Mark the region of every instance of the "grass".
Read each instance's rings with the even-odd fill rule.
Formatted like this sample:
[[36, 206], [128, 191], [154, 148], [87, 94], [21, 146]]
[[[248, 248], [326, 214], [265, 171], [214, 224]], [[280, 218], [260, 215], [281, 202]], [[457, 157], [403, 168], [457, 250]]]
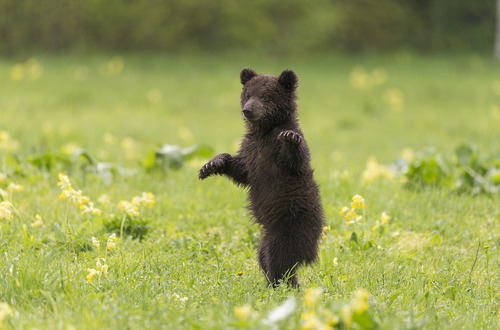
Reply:
[[[13, 220], [0, 219], [0, 304], [0, 320], [5, 328], [222, 328], [304, 328], [340, 322], [338, 327], [407, 329], [412, 328], [495, 328], [499, 327], [500, 199], [498, 194], [457, 193], [445, 186], [408, 189], [397, 179], [378, 178], [367, 183], [361, 176], [370, 156], [382, 164], [393, 163], [405, 148], [416, 150], [432, 145], [442, 155], [450, 155], [462, 143], [474, 144], [482, 154], [500, 151], [498, 132], [500, 125], [500, 64], [475, 55], [422, 56], [400, 53], [391, 55], [349, 57], [336, 54], [288, 59], [252, 58], [230, 54], [199, 56], [122, 55], [40, 56], [34, 60], [0, 60], [0, 128], [18, 142], [18, 148], [10, 154], [0, 142], [0, 173], [4, 174], [0, 187], [6, 192], [9, 183], [21, 184], [25, 189], [5, 196], [15, 208]], [[235, 152], [243, 130], [239, 107], [239, 71], [248, 65], [259, 72], [276, 74], [289, 67], [300, 75], [299, 106], [301, 125], [311, 149], [316, 178], [320, 186], [328, 225], [332, 226], [321, 243], [320, 257], [316, 265], [299, 270], [302, 290], [268, 288], [255, 260], [259, 234], [246, 209], [245, 192], [221, 177], [199, 183], [196, 170], [208, 159], [200, 156], [186, 160], [180, 170], [146, 171], [143, 164], [149, 153], [164, 143], [184, 147], [201, 143], [213, 147], [213, 153]], [[87, 282], [88, 268], [96, 268], [96, 260], [105, 256], [106, 239], [121, 228], [106, 223], [120, 223], [124, 215], [116, 205], [144, 192], [152, 192], [157, 199], [153, 208], [141, 207], [135, 225], [127, 219], [128, 231], [107, 254], [108, 274]], [[82, 215], [77, 207], [59, 198], [58, 173], [67, 173], [76, 189], [80, 189], [103, 211], [100, 216]], [[356, 193], [363, 196], [367, 205], [360, 223], [347, 226], [339, 211]], [[99, 162], [111, 164], [110, 177], [93, 171], [84, 159], [71, 160], [71, 153], [80, 146]], [[276, 307], [289, 306], [292, 313], [270, 325]], [[130, 233], [141, 226], [147, 226], [143, 240], [133, 239]], [[30, 227], [37, 213], [43, 218], [44, 227]], [[105, 193], [112, 201], [104, 206], [96, 201]], [[370, 293], [368, 310], [364, 302], [362, 288]], [[392, 217], [386, 224], [379, 221], [383, 211]], [[102, 241], [99, 251], [92, 243], [92, 236]]]

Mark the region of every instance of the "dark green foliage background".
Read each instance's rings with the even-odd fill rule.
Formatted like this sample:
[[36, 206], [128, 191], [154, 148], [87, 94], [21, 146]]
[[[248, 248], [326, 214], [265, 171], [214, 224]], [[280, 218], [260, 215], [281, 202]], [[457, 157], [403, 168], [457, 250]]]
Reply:
[[492, 48], [495, 26], [495, 0], [489, 0], [385, 0], [317, 0], [309, 1], [291, 0], [286, 2], [275, 0], [240, 1], [224, 0], [185, 1], [167, 0], [0, 0], [0, 53], [13, 54], [35, 50], [53, 51], [68, 50], [74, 51], [104, 49], [112, 51], [141, 50], [185, 51], [190, 50], [215, 52], [220, 50], [251, 49], [276, 53], [299, 53], [307, 51], [343, 50], [353, 51], [384, 50], [404, 47], [426, 51], [440, 51], [472, 49], [481, 52], [489, 52]]

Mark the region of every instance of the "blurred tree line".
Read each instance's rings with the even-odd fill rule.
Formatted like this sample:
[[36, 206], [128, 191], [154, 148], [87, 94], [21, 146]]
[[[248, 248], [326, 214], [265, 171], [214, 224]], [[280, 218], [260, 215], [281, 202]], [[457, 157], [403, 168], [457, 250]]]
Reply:
[[240, 49], [260, 49], [278, 53], [332, 50], [360, 52], [406, 48], [424, 51], [471, 50], [481, 52], [492, 51], [495, 31], [495, 0], [289, 0], [259, 0], [247, 1], [223, 0], [0, 0], [0, 53], [7, 54], [36, 50], [50, 51], [103, 49], [116, 51], [137, 50], [154, 50], [183, 51], [187, 50], [210, 51]]

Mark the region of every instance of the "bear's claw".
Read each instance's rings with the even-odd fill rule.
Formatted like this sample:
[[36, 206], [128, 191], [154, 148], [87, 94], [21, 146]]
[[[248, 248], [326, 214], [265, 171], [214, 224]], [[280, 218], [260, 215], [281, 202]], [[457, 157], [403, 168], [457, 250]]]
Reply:
[[204, 179], [209, 176], [213, 174], [218, 174], [222, 172], [222, 168], [226, 165], [226, 159], [223, 157], [217, 157], [207, 163], [200, 169], [199, 174], [199, 179]]
[[280, 134], [278, 136], [279, 139], [288, 141], [289, 142], [293, 144], [298, 145], [302, 142], [303, 138], [297, 133], [293, 131], [289, 130], [287, 130], [280, 132]]

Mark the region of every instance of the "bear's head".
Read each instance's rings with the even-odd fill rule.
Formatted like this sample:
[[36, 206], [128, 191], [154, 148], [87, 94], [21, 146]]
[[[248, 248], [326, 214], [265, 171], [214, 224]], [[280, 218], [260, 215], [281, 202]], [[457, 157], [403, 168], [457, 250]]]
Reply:
[[292, 70], [284, 70], [278, 77], [271, 75], [262, 75], [258, 74], [252, 69], [246, 68], [241, 71], [240, 78], [243, 88], [241, 95], [241, 105], [243, 116], [249, 125], [267, 130], [275, 127], [295, 118], [296, 106], [296, 91], [298, 84], [298, 77]]

